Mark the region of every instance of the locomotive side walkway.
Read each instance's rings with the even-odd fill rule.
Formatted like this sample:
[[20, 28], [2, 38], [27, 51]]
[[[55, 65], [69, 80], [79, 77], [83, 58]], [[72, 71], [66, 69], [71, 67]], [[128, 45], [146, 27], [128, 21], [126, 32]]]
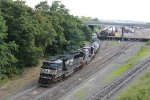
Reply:
[[86, 100], [96, 93], [97, 92], [108, 84], [115, 79], [109, 80], [107, 76], [108, 76], [116, 69], [120, 66], [126, 63], [130, 57], [134, 56], [140, 48], [141, 47], [143, 43], [135, 43], [131, 48], [126, 51], [126, 52], [116, 59], [110, 64], [105, 67], [97, 73], [96, 73], [83, 82], [82, 84], [78, 86], [69, 93], [66, 94], [66, 95], [59, 99], [60, 100]]

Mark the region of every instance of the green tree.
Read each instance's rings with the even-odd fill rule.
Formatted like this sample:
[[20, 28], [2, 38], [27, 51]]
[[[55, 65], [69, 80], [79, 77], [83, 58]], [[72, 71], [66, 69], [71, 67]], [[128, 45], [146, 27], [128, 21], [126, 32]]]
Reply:
[[55, 40], [55, 38], [57, 35], [54, 29], [50, 20], [49, 21], [49, 17], [47, 17], [45, 13], [41, 11], [37, 11], [37, 12], [33, 14], [33, 16], [34, 22], [33, 22], [35, 29], [35, 44], [37, 47], [41, 47], [44, 52], [45, 50], [45, 49], [48, 45], [52, 45], [52, 42], [56, 41]]
[[46, 10], [44, 11], [49, 11], [50, 10], [50, 6], [49, 6], [47, 1], [43, 1], [41, 2], [37, 5], [34, 7], [37, 9]]
[[23, 68], [23, 67], [36, 65], [43, 54], [57, 55], [60, 54], [67, 52], [72, 52], [76, 50], [82, 46], [84, 41], [90, 41], [91, 37], [91, 30], [86, 26], [83, 23], [79, 18], [69, 14], [69, 10], [59, 1], [54, 1], [51, 6], [49, 6], [47, 1], [40, 2], [39, 4], [35, 6], [35, 10], [27, 6], [24, 1], [20, 0], [15, 1], [11, 0], [0, 0], [0, 53], [0, 57], [2, 60], [0, 62], [1, 67], [0, 74], [10, 76], [15, 73], [19, 73], [19, 70]]
[[12, 24], [14, 25], [11, 27], [18, 30], [14, 30], [10, 31], [12, 32], [11, 34], [17, 45], [19, 45], [18, 52], [17, 51], [16, 55], [19, 60], [19, 66], [30, 66], [35, 65], [37, 64], [39, 59], [42, 54], [42, 49], [41, 47], [37, 47], [35, 44], [35, 38], [36, 30], [32, 21], [33, 21], [31, 16], [24, 16], [14, 20]]
[[80, 30], [79, 26], [78, 19], [77, 19], [73, 16], [69, 15], [64, 17], [67, 19], [64, 21], [62, 27], [63, 25], [65, 37], [68, 42], [69, 42], [66, 46], [67, 50], [73, 51], [79, 48], [83, 45], [84, 37], [84, 32], [83, 34], [82, 30]]
[[61, 5], [59, 1], [55, 1], [51, 4], [53, 5], [49, 8], [51, 9], [44, 9], [45, 4], [46, 6], [48, 5], [47, 2], [44, 2], [44, 6], [42, 1], [39, 5], [38, 3], [38, 8], [37, 7], [36, 5], [37, 10], [38, 9], [41, 8], [42, 8], [44, 15], [45, 17], [46, 15], [48, 19], [52, 24], [52, 26], [57, 34], [55, 38], [55, 42], [54, 40], [52, 44], [53, 45], [49, 44], [46, 50], [48, 52], [46, 53], [57, 54], [63, 53], [64, 49], [63, 46], [64, 48], [64, 46], [67, 42], [65, 38], [63, 26], [62, 28], [61, 23], [65, 20], [63, 14], [61, 14], [61, 13], [60, 9], [61, 10], [63, 6]]
[[90, 27], [89, 29], [89, 27], [84, 25], [80, 25], [80, 28], [84, 34], [85, 41], [91, 41], [92, 37], [92, 31]]
[[80, 20], [84, 23], [85, 23], [92, 20], [92, 17], [81, 16], [80, 18], [79, 16], [79, 20]]
[[1, 58], [0, 63], [0, 79], [1, 79], [5, 76], [10, 76], [15, 73], [19, 73], [17, 71], [17, 67], [16, 69], [15, 65], [17, 62], [18, 61], [12, 53], [13, 51], [17, 50], [17, 45], [13, 42], [6, 43], [7, 35], [6, 30], [7, 32], [7, 26], [6, 28], [5, 22], [2, 16], [0, 16], [0, 60]]
[[37, 47], [35, 44], [35, 38], [36, 32], [38, 27], [35, 26], [33, 17], [30, 15], [34, 15], [30, 12], [32, 12], [32, 10], [26, 6], [24, 2], [22, 1], [14, 1], [14, 2], [10, 0], [5, 0], [7, 1], [2, 0], [1, 4], [2, 6], [2, 10], [1, 8], [2, 14], [2, 15], [6, 21], [6, 25], [8, 26], [8, 36], [7, 41], [15, 41], [15, 42], [18, 46], [18, 52], [14, 52], [15, 57], [19, 60], [17, 66], [22, 66], [20, 67], [36, 65], [37, 64], [40, 57], [42, 53], [42, 47]]

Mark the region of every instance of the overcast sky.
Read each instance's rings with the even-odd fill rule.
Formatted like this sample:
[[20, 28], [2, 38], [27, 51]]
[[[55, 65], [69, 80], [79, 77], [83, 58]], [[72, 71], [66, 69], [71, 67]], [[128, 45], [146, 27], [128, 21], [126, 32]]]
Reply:
[[[97, 17], [95, 18], [110, 20], [130, 20], [145, 21], [149, 21], [150, 23], [150, 0], [58, 0], [60, 1], [69, 9], [71, 14], [81, 16], [90, 16], [94, 18]], [[26, 4], [32, 7], [37, 4], [41, 1], [45, 1], [43, 0], [26, 0]], [[48, 4], [51, 5], [52, 1], [55, 1], [53, 0], [46, 0], [50, 3]]]

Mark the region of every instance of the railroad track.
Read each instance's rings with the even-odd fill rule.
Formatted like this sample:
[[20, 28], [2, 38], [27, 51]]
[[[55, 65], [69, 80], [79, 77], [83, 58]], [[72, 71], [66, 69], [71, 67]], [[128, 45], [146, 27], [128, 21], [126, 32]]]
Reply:
[[106, 100], [108, 99], [123, 86], [127, 84], [134, 76], [145, 68], [149, 66], [150, 64], [150, 57], [148, 57], [139, 64], [135, 66], [130, 69], [125, 73], [115, 80], [110, 84], [108, 85], [93, 96], [90, 98], [88, 99], [91, 100]]
[[[86, 79], [88, 78], [95, 73], [108, 64], [120, 55], [120, 54], [123, 52], [119, 53], [121, 51], [116, 51], [116, 54], [114, 51], [111, 55], [111, 53], [107, 55], [107, 57], [102, 57], [104, 58], [100, 60], [102, 61], [101, 62], [97, 62], [93, 63], [96, 65], [94, 67], [92, 62], [90, 66], [89, 64], [90, 67], [92, 64], [92, 68], [91, 66], [86, 72], [85, 70], [81, 73], [76, 75], [80, 75], [79, 76], [75, 78], [73, 76], [72, 80], [66, 83], [60, 87], [56, 89], [57, 90], [51, 92], [50, 94], [50, 91], [47, 95], [43, 94], [46, 96], [41, 96], [38, 98], [37, 99], [43, 100], [47, 100], [52, 99], [50, 100], [55, 100], [62, 96], [62, 95], [70, 90], [82, 82], [82, 79]], [[80, 80], [77, 79], [81, 78], [80, 79]], [[108, 55], [109, 57], [108, 59]]]
[[62, 81], [55, 84], [56, 85], [51, 85], [51, 88], [35, 87], [25, 92], [23, 92], [17, 95], [10, 99], [15, 100], [45, 100], [45, 99], [47, 100], [51, 99], [49, 100], [55, 100], [57, 99], [65, 93], [79, 84], [83, 81], [85, 81], [81, 79], [86, 79], [95, 73], [108, 64], [123, 53], [125, 51], [132, 45], [132, 43], [128, 43], [130, 44], [119, 45], [117, 49], [116, 48], [112, 51], [106, 55], [102, 58], [98, 60], [93, 63], [92, 62], [85, 67], [81, 70], [75, 73], [77, 74], [71, 77], [67, 78], [67, 80], [60, 80]]

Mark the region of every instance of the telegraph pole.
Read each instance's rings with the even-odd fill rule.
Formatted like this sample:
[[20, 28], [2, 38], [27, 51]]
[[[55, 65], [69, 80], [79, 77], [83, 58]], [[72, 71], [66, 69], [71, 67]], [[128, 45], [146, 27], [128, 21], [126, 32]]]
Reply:
[[124, 27], [122, 27], [122, 37], [121, 35], [122, 39], [122, 43], [124, 40]]

